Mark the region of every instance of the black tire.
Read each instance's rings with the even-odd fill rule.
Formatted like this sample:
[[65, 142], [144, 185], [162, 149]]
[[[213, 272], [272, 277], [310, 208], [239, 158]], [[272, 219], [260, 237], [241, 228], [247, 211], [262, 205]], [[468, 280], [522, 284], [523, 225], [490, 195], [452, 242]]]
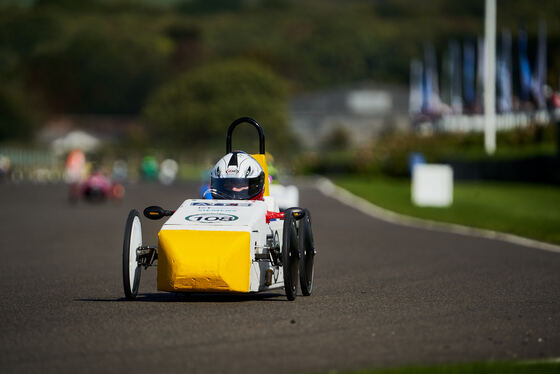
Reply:
[[310, 213], [306, 208], [305, 213], [305, 217], [299, 222], [299, 244], [301, 256], [299, 264], [299, 275], [301, 291], [304, 296], [308, 296], [311, 295], [313, 287], [314, 271], [314, 261], [315, 251], [312, 230]]
[[293, 217], [290, 208], [285, 213], [283, 232], [282, 257], [284, 284], [287, 298], [291, 301], [295, 299], [297, 295], [299, 261], [300, 255], [296, 223]]
[[[130, 300], [135, 299], [138, 292], [141, 273], [141, 268], [136, 261], [136, 248], [142, 244], [141, 229], [139, 212], [135, 209], [132, 209], [129, 214], [126, 222], [123, 245], [123, 255], [122, 259], [123, 271], [123, 284], [125, 297]], [[138, 244], [138, 234], [141, 236]]]

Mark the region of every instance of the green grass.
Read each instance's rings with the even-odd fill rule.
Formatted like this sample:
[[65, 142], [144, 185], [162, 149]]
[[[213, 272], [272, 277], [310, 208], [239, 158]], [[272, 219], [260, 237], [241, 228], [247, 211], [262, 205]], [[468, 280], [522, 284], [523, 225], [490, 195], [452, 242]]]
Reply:
[[364, 370], [348, 372], [347, 374], [433, 374], [431, 373], [440, 374], [503, 374], [510, 373], [515, 374], [541, 374], [556, 373], [560, 372], [560, 363], [547, 363], [543, 362], [533, 363], [511, 363], [499, 362], [497, 363], [476, 363], [422, 367], [399, 368], [393, 369], [371, 370]]
[[407, 215], [431, 220], [447, 222], [510, 233], [539, 240], [560, 244], [560, 187], [511, 183], [470, 182], [454, 182], [454, 201], [452, 206], [448, 208], [422, 208], [413, 205], [411, 201], [411, 184], [409, 180], [380, 177], [345, 177], [334, 179], [335, 183], [355, 194], [361, 196], [377, 205], [390, 210]]

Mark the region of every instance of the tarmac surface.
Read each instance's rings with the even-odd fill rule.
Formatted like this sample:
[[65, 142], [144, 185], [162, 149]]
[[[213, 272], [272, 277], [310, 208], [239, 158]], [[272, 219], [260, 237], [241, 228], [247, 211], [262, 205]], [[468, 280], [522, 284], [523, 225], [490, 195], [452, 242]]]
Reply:
[[[311, 209], [317, 251], [314, 295], [289, 302], [282, 292], [252, 295], [173, 294], [156, 291], [155, 268], [143, 272], [137, 301], [123, 300], [121, 265], [123, 232], [128, 210], [155, 204], [174, 210], [185, 198], [198, 196], [194, 183], [165, 187], [154, 184], [129, 185], [123, 203], [88, 204], [83, 201], [74, 206], [68, 203], [66, 185], [0, 185], [1, 217], [0, 234], [0, 372], [106, 372], [277, 373], [328, 372], [362, 368], [489, 360], [536, 359], [560, 357], [560, 255], [503, 242], [398, 226], [374, 219], [323, 195], [310, 185], [302, 187], [302, 206]], [[157, 244], [156, 233], [163, 221], [143, 222], [144, 244]]]

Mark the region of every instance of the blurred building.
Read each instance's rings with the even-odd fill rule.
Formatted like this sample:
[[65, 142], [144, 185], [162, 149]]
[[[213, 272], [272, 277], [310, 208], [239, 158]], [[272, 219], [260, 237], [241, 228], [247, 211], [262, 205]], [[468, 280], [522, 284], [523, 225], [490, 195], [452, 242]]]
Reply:
[[49, 120], [40, 131], [38, 135], [39, 141], [50, 146], [56, 154], [62, 154], [67, 153], [73, 149], [80, 149], [86, 152], [90, 152], [94, 151], [103, 144], [117, 141], [123, 139], [127, 134], [135, 129], [138, 125], [138, 119], [131, 117], [95, 116], [62, 116]]
[[411, 128], [408, 113], [408, 92], [406, 87], [385, 84], [365, 83], [359, 83], [295, 96], [291, 103], [291, 111], [293, 130], [303, 146], [308, 148], [315, 149], [319, 148], [334, 135], [342, 133], [346, 134], [351, 147], [370, 142], [381, 134], [396, 131], [407, 131]]

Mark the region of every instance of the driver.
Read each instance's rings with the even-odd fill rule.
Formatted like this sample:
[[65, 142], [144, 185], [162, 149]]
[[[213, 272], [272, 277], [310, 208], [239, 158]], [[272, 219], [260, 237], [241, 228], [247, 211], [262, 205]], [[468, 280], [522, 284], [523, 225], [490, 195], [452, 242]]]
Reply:
[[213, 199], [246, 200], [262, 200], [264, 191], [265, 181], [265, 175], [260, 163], [247, 153], [240, 151], [236, 151], [227, 154], [219, 160], [211, 172], [211, 184], [210, 189]]

